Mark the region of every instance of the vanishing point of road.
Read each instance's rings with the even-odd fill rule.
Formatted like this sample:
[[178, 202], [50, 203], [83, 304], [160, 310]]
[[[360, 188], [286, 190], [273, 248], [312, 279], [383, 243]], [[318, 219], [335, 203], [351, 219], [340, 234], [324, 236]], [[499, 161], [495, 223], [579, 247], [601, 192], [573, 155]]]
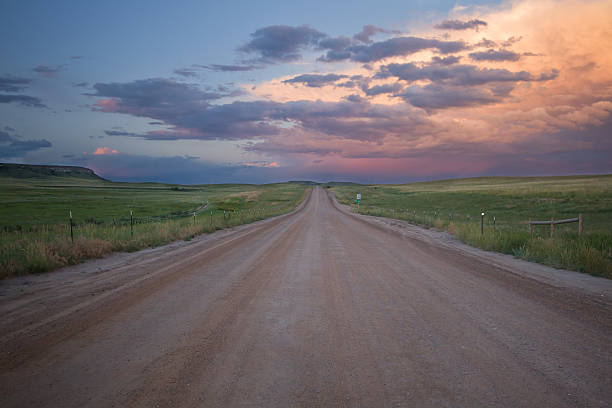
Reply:
[[316, 187], [296, 212], [137, 254], [120, 254], [38, 277], [21, 278], [22, 289], [11, 283], [0, 292], [0, 407], [286, 407], [441, 407], [482, 406], [533, 407], [612, 406], [612, 304], [609, 281], [601, 280], [608, 294], [555, 285], [453, 250], [399, 234], [342, 209], [325, 190]]

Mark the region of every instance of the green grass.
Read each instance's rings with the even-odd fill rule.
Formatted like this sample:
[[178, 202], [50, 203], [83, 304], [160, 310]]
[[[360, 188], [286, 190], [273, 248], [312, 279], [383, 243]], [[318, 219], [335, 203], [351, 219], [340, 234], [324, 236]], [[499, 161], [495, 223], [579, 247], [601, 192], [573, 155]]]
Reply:
[[[89, 258], [100, 257], [112, 251], [130, 251], [157, 246], [176, 240], [188, 240], [200, 234], [262, 219], [291, 211], [302, 201], [310, 186], [298, 183], [286, 183], [262, 185], [244, 185], [232, 184], [185, 186], [150, 183], [115, 183], [95, 177], [76, 177], [72, 175], [36, 174], [21, 178], [19, 174], [0, 174], [0, 279], [10, 276], [50, 271], [65, 265], [74, 264]], [[70, 239], [69, 210], [73, 215], [74, 243]], [[134, 215], [133, 236], [130, 227], [130, 209]], [[198, 210], [196, 218], [191, 215]], [[202, 211], [202, 206], [207, 203], [207, 207]]]
[[[358, 211], [365, 214], [403, 219], [426, 227], [435, 227], [450, 232], [466, 243], [485, 249], [511, 254], [521, 258], [549, 265], [612, 278], [612, 175], [599, 176], [537, 177], [524, 178], [496, 177], [464, 179], [397, 185], [329, 185], [341, 203], [350, 204], [353, 210], [357, 211], [355, 197], [357, 193], [362, 193], [362, 201]], [[555, 235], [550, 239], [550, 226], [535, 226], [533, 235], [529, 234], [528, 219], [541, 220], [576, 218], [580, 212], [584, 217], [584, 235], [578, 237], [578, 223], [555, 226]], [[480, 212], [485, 212], [485, 234], [480, 234]], [[492, 224], [495, 216], [495, 232]]]

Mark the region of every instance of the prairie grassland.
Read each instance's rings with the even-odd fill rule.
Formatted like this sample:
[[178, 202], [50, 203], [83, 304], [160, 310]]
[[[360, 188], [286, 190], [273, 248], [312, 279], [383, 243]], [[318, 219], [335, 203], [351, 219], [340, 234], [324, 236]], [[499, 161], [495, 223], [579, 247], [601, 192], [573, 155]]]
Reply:
[[[0, 185], [0, 279], [16, 275], [45, 272], [90, 258], [100, 257], [114, 251], [132, 251], [161, 245], [176, 240], [188, 240], [200, 234], [259, 220], [291, 211], [304, 199], [308, 186], [296, 183], [286, 183], [263, 185], [213, 185], [183, 186], [154, 183], [115, 183], [98, 179], [82, 179], [70, 177], [17, 178], [1, 177]], [[74, 242], [70, 238], [69, 211], [72, 211]], [[130, 210], [134, 212], [132, 228], [130, 224]]]
[[[536, 177], [517, 178], [511, 177], [490, 177], [395, 185], [329, 185], [341, 203], [352, 205], [352, 210], [364, 214], [396, 218], [427, 227], [433, 227], [450, 232], [464, 242], [488, 250], [502, 252], [535, 262], [605, 277], [612, 278], [612, 175], [598, 176]], [[528, 219], [539, 220], [562, 219], [578, 217], [579, 212], [584, 215], [584, 235], [578, 236], [578, 223], [556, 225], [552, 239], [550, 235], [550, 226], [534, 226], [532, 235], [527, 224]], [[355, 197], [358, 192], [362, 194], [361, 205], [357, 208]], [[481, 212], [485, 213], [483, 235], [480, 228]]]

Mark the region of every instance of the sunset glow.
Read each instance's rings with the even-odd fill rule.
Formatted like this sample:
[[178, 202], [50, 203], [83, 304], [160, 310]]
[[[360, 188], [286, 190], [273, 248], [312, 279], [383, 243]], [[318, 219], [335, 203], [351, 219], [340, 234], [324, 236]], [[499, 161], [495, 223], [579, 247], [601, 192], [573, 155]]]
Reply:
[[[126, 180], [142, 175], [142, 168], [151, 168], [148, 178], [168, 181], [155, 161], [161, 159], [183, 169], [184, 175], [170, 181], [196, 182], [237, 181], [269, 182], [300, 178], [322, 181], [336, 179], [372, 182], [395, 182], [482, 175], [542, 175], [612, 172], [612, 1], [568, 1], [545, 0], [466, 3], [442, 5], [417, 21], [405, 10], [390, 9], [378, 22], [365, 14], [351, 24], [361, 30], [333, 31], [315, 19], [300, 22], [278, 14], [276, 23], [252, 21], [241, 37], [217, 35], [223, 42], [214, 45], [215, 53], [202, 52], [214, 38], [193, 39], [192, 49], [181, 43], [181, 55], [170, 50], [161, 60], [144, 51], [129, 60], [112, 60], [127, 68], [121, 73], [108, 59], [106, 67], [95, 64], [108, 57], [84, 46], [82, 41], [73, 44], [79, 57], [67, 60], [65, 48], [53, 55], [16, 56], [29, 42], [18, 35], [11, 47], [15, 60], [0, 62], [0, 152], [4, 161], [75, 164], [95, 167], [104, 175], [120, 167]], [[184, 34], [169, 30], [163, 40], [168, 45]], [[228, 34], [233, 28], [217, 26], [208, 29]], [[127, 47], [136, 52], [140, 43], [129, 39]], [[117, 148], [98, 147], [102, 142]], [[150, 61], [145, 67], [138, 59]]]

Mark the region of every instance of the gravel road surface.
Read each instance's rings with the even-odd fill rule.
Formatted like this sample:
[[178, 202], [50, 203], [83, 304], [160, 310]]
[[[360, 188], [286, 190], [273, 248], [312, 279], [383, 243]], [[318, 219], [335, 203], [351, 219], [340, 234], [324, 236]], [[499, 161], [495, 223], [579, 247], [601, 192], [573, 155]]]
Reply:
[[515, 261], [470, 253], [430, 235], [402, 232], [400, 227], [349, 213], [318, 186], [294, 213], [136, 254], [119, 254], [45, 275], [8, 280], [0, 284], [0, 407], [328, 407], [440, 407], [483, 406], [532, 407], [612, 407], [612, 281]]

